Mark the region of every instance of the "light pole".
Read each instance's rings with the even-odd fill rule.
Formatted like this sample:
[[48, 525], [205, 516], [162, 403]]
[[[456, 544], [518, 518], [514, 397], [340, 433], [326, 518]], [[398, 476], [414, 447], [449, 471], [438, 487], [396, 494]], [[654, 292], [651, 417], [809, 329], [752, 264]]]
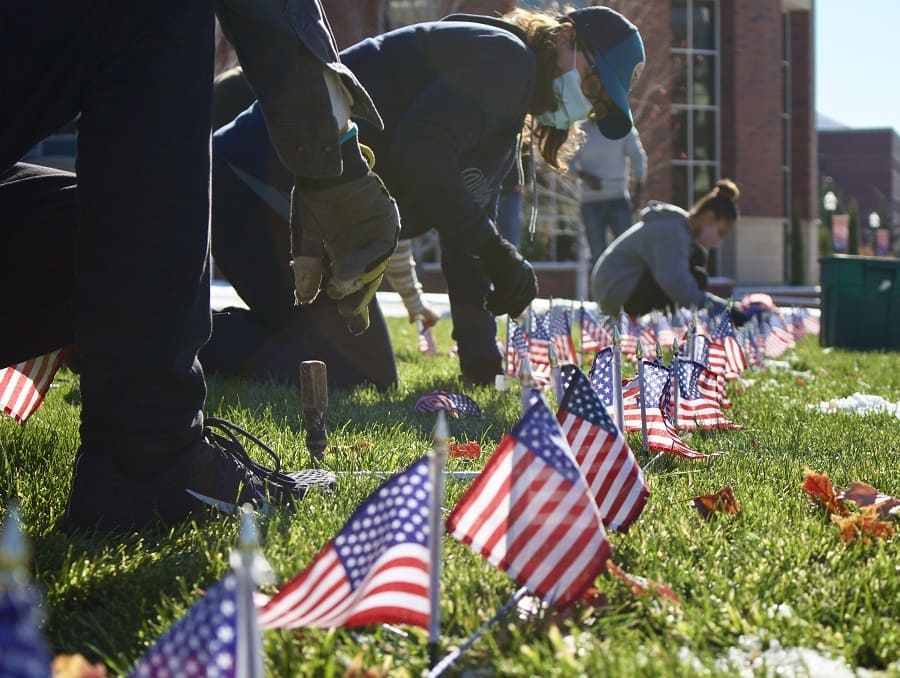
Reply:
[[838, 202], [837, 197], [833, 191], [829, 190], [823, 195], [823, 207], [828, 216], [828, 222], [829, 240], [832, 244], [832, 251], [833, 249], [833, 215], [837, 208]]
[[877, 238], [878, 230], [880, 227], [880, 216], [876, 211], [872, 211], [868, 217], [868, 223], [872, 233], [871, 239], [872, 243], [872, 252], [875, 253], [877, 249]]

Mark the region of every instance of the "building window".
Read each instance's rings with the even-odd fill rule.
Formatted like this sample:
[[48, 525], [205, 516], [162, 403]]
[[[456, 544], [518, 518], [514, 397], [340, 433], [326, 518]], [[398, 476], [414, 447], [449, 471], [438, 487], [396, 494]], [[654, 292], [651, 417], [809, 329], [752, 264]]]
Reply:
[[671, 8], [672, 122], [672, 158], [673, 202], [687, 208], [712, 188], [720, 173], [720, 150], [719, 145], [720, 115], [719, 0], [672, 0]]

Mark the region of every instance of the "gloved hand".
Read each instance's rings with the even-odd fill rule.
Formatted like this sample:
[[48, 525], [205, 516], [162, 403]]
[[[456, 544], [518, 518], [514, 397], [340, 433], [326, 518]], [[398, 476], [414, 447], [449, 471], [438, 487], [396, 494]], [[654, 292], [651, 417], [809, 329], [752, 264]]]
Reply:
[[512, 244], [497, 234], [478, 254], [494, 289], [487, 295], [485, 308], [495, 315], [509, 314], [514, 317], [519, 316], [537, 295], [537, 280], [531, 264], [523, 258]]
[[396, 246], [400, 228], [400, 219], [395, 202], [376, 173], [370, 171], [364, 176], [326, 188], [303, 190], [296, 186], [292, 192], [291, 207], [292, 266], [294, 270], [297, 303], [311, 303], [321, 287], [324, 271], [321, 255], [327, 254], [331, 274], [326, 283], [325, 290], [329, 297], [339, 301], [339, 309], [354, 333], [360, 333], [368, 327], [368, 314], [365, 310], [379, 286], [390, 256]]
[[749, 320], [749, 316], [740, 309], [732, 305], [729, 312], [730, 316], [732, 322], [735, 327], [741, 327]]

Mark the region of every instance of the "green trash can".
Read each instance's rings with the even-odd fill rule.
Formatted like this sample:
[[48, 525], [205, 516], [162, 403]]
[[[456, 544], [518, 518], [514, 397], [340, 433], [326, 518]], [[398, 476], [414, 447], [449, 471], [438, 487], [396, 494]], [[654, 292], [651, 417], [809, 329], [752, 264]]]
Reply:
[[821, 316], [820, 345], [852, 349], [877, 349], [900, 350], [900, 260], [839, 254], [820, 258], [821, 304]]

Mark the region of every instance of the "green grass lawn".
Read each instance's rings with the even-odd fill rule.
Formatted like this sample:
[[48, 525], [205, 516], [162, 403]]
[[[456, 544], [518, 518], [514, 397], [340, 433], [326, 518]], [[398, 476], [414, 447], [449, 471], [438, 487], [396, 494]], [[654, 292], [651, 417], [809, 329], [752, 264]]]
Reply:
[[[899, 354], [822, 351], [814, 337], [806, 337], [793, 354], [792, 369], [745, 373], [754, 382], [739, 392], [729, 387], [734, 407], [727, 415], [747, 429], [690, 436], [686, 440], [701, 451], [727, 450], [727, 454], [704, 461], [665, 457], [647, 471], [652, 494], [642, 515], [627, 534], [610, 534], [616, 563], [626, 571], [669, 585], [682, 600], [680, 607], [653, 597], [637, 597], [619, 580], [605, 575], [597, 579], [598, 606], [576, 606], [566, 614], [519, 618], [515, 611], [496, 624], [453, 666], [452, 674], [519, 676], [735, 675], [737, 669], [722, 662], [736, 648], [805, 647], [855, 667], [900, 675], [900, 538], [845, 545], [825, 512], [809, 503], [801, 489], [805, 468], [827, 473], [839, 487], [858, 479], [900, 497], [900, 419], [890, 415], [823, 414], [806, 406], [860, 391], [900, 402]], [[48, 638], [55, 653], [81, 653], [121, 674], [226, 570], [228, 555], [236, 542], [237, 519], [225, 518], [199, 526], [186, 524], [165, 534], [137, 534], [111, 539], [71, 539], [53, 527], [64, 510], [78, 434], [80, 393], [77, 376], [62, 370], [44, 405], [22, 429], [7, 417], [0, 424], [1, 504], [18, 497], [33, 544], [34, 576], [46, 593]], [[390, 319], [402, 385], [385, 396], [368, 389], [330, 394], [328, 466], [336, 470], [397, 470], [429, 451], [435, 416], [416, 413], [414, 403], [423, 394], [439, 386], [471, 395], [486, 413], [483, 419], [450, 420], [451, 434], [458, 442], [478, 441], [487, 455], [520, 415], [519, 391], [465, 388], [459, 382], [457, 361], [446, 356], [450, 344], [448, 320], [437, 325], [438, 358], [423, 358], [417, 353], [415, 329], [403, 319]], [[274, 676], [419, 675], [427, 666], [426, 634], [423, 630], [373, 627], [354, 630], [267, 631], [264, 640], [268, 673]], [[264, 550], [281, 583], [301, 570], [378, 484], [373, 478], [343, 478], [334, 493], [310, 495], [295, 511], [263, 520]], [[286, 469], [307, 466], [298, 389], [212, 379], [207, 412], [231, 420], [266, 440], [282, 457]], [[518, 589], [511, 579], [450, 537], [445, 537], [442, 582], [443, 653], [464, 641]], [[738, 516], [718, 515], [704, 521], [689, 499], [731, 485], [742, 508]], [[463, 482], [448, 482], [443, 508], [449, 511], [463, 490]], [[480, 461], [448, 460], [450, 469], [479, 469]], [[641, 448], [639, 438], [629, 434], [633, 450]]]

